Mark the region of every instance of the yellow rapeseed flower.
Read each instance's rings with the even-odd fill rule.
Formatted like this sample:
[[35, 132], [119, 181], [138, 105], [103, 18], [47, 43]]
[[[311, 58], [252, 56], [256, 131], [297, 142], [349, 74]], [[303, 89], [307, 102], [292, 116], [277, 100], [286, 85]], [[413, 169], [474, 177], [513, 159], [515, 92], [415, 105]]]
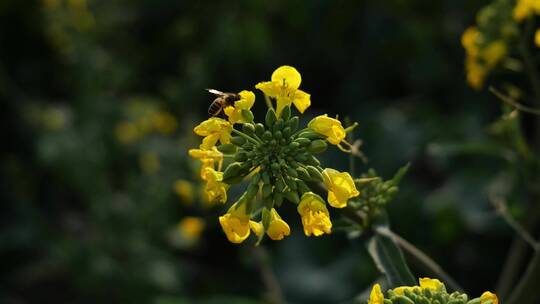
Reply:
[[224, 204], [227, 200], [227, 192], [229, 185], [222, 182], [223, 177], [223, 173], [215, 170], [211, 168], [205, 168], [204, 175], [203, 179], [207, 182], [206, 183], [204, 190], [207, 195], [209, 201], [212, 202], [216, 201]]
[[325, 114], [326, 115], [321, 115], [316, 117], [309, 122], [308, 127], [318, 133], [323, 135], [327, 137], [328, 142], [335, 145], [339, 145], [344, 139], [346, 135], [345, 129], [343, 127], [340, 121], [329, 117]]
[[499, 302], [498, 297], [494, 294], [488, 291], [487, 291], [483, 293], [480, 298], [480, 304], [499, 304]]
[[343, 208], [347, 206], [348, 199], [358, 196], [360, 194], [356, 187], [352, 178], [349, 173], [345, 172], [340, 172], [336, 170], [329, 168], [325, 168], [322, 173], [324, 183], [328, 189], [328, 202], [332, 207], [337, 208]]
[[282, 240], [286, 235], [287, 237], [290, 233], [290, 228], [288, 224], [284, 221], [281, 218], [277, 212], [273, 207], [270, 212], [270, 220], [268, 228], [266, 232], [269, 237], [273, 240]]
[[224, 109], [224, 113], [228, 116], [230, 124], [243, 123], [248, 122], [242, 114], [242, 110], [250, 110], [254, 104], [255, 100], [255, 94], [250, 91], [244, 90], [239, 93], [240, 100], [236, 101], [233, 106], [229, 106]]
[[201, 160], [202, 163], [201, 168], [201, 177], [203, 180], [206, 168], [210, 168], [215, 169], [214, 165], [217, 161], [218, 165], [218, 170], [219, 172], [223, 159], [223, 153], [219, 151], [216, 147], [211, 147], [213, 148], [209, 150], [195, 149], [189, 149], [189, 155], [194, 158]]
[[173, 186], [174, 191], [178, 196], [180, 198], [181, 202], [185, 204], [190, 205], [193, 203], [194, 195], [194, 189], [192, 183], [186, 180], [178, 179], [180, 180], [176, 180]]
[[250, 221], [249, 224], [250, 229], [253, 231], [258, 238], [261, 238], [264, 233], [264, 227], [262, 223], [260, 222]]
[[176, 130], [177, 126], [177, 122], [174, 116], [166, 112], [156, 112], [152, 117], [153, 123], [153, 127], [159, 132], [163, 134], [170, 134], [174, 132]]
[[462, 46], [464, 47], [467, 52], [468, 56], [476, 56], [478, 53], [479, 48], [478, 47], [477, 43], [479, 36], [480, 38], [480, 33], [477, 27], [473, 26], [471, 26], [466, 29], [463, 33], [461, 39]]
[[210, 150], [219, 141], [223, 144], [228, 144], [230, 141], [232, 126], [228, 121], [215, 117], [213, 117], [203, 122], [194, 128], [195, 133], [200, 136], [204, 136], [203, 143], [199, 146], [204, 150]]
[[487, 70], [482, 64], [478, 63], [476, 59], [471, 57], [467, 57], [465, 65], [466, 70], [467, 74], [467, 81], [470, 86], [475, 89], [478, 90], [482, 88], [484, 84], [485, 79], [487, 75]]
[[375, 284], [372, 289], [370, 295], [368, 302], [368, 304], [383, 304], [384, 302], [384, 296], [381, 290], [381, 288], [379, 284]]
[[537, 47], [540, 47], [540, 29], [538, 29], [535, 34], [535, 43]]
[[284, 107], [290, 105], [292, 102], [301, 114], [311, 105], [310, 94], [298, 89], [301, 83], [301, 75], [294, 67], [288, 66], [281, 66], [272, 73], [271, 81], [265, 82], [261, 82], [256, 85], [256, 88], [264, 92], [268, 96], [276, 99], [277, 105], [276, 113], [279, 115]]
[[482, 57], [486, 63], [488, 68], [492, 68], [496, 65], [506, 56], [507, 52], [507, 47], [503, 40], [497, 40], [488, 44], [482, 51]]
[[199, 217], [188, 216], [183, 218], [178, 224], [178, 230], [181, 236], [186, 239], [190, 241], [198, 240], [205, 226], [205, 223], [203, 219]]
[[330, 220], [329, 213], [322, 198], [313, 192], [307, 192], [302, 195], [301, 200], [297, 208], [297, 210], [301, 216], [303, 226], [305, 235], [308, 236], [314, 235], [319, 236], [325, 233], [330, 234], [331, 232], [332, 224]]
[[535, 13], [540, 15], [540, 1], [536, 0], [517, 0], [516, 5], [514, 8], [513, 13], [513, 17], [515, 21], [521, 22], [521, 21]]
[[247, 212], [246, 207], [246, 203], [235, 203], [228, 211], [225, 215], [219, 217], [219, 221], [225, 234], [230, 242], [235, 243], [241, 243], [249, 237], [250, 231], [250, 216]]

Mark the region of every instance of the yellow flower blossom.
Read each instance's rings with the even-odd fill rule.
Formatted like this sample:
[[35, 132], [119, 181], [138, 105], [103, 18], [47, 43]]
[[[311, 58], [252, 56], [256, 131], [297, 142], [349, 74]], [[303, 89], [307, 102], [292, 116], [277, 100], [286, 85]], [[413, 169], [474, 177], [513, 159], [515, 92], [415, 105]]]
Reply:
[[467, 57], [465, 65], [466, 70], [467, 74], [467, 81], [470, 86], [475, 89], [478, 90], [482, 88], [484, 84], [485, 79], [487, 75], [487, 69], [482, 65], [477, 62], [475, 58]]
[[513, 17], [515, 21], [521, 22], [522, 21], [533, 14], [539, 14], [540, 16], [540, 2], [536, 0], [517, 0], [516, 6], [514, 8], [513, 13]]
[[[480, 298], [480, 304], [489, 304], [487, 303], [494, 304], [499, 304], [499, 302], [498, 297], [494, 294], [488, 291], [487, 291], [483, 293]], [[492, 302], [489, 302], [490, 301]]]
[[370, 295], [368, 302], [368, 304], [383, 304], [384, 302], [384, 296], [381, 290], [381, 288], [379, 284], [375, 284], [372, 289]]
[[219, 164], [217, 169], [219, 172], [223, 159], [223, 153], [219, 151], [216, 147], [211, 147], [213, 148], [209, 150], [195, 149], [189, 149], [189, 155], [194, 158], [200, 159], [202, 163], [201, 168], [201, 177], [203, 180], [206, 168], [210, 168], [215, 169], [214, 165], [216, 161]]
[[462, 45], [465, 49], [466, 50], [468, 55], [473, 56], [473, 57], [477, 55], [479, 49], [477, 43], [479, 36], [480, 38], [480, 33], [477, 27], [473, 26], [471, 26], [464, 31], [462, 35], [461, 40]]
[[184, 203], [190, 206], [193, 202], [194, 196], [194, 191], [192, 183], [186, 180], [182, 180], [180, 179], [175, 181], [173, 188], [175, 193], [177, 194], [183, 204]]
[[312, 192], [304, 193], [298, 206], [297, 210], [301, 216], [303, 226], [305, 235], [308, 236], [314, 235], [319, 236], [325, 233], [330, 234], [331, 232], [332, 224], [330, 220], [329, 213], [322, 198]]
[[225, 215], [219, 217], [219, 221], [221, 226], [229, 241], [233, 243], [242, 243], [246, 239], [247, 239], [250, 233], [250, 216], [247, 212], [246, 207], [246, 203], [235, 203], [228, 211]]
[[310, 94], [298, 89], [301, 83], [301, 75], [294, 67], [288, 66], [281, 66], [272, 73], [271, 81], [258, 83], [255, 87], [263, 92], [268, 96], [276, 99], [277, 105], [276, 111], [278, 116], [284, 107], [290, 105], [292, 102], [301, 114], [311, 105]]
[[250, 221], [249, 224], [250, 229], [253, 231], [258, 238], [261, 238], [264, 233], [264, 227], [262, 223], [260, 222]]
[[328, 142], [335, 145], [339, 145], [344, 139], [346, 135], [345, 129], [343, 127], [340, 121], [329, 117], [326, 114], [318, 116], [313, 119], [308, 123], [308, 127], [318, 133], [323, 135], [327, 137]]
[[223, 176], [223, 172], [218, 172], [211, 168], [205, 168], [204, 175], [203, 179], [207, 182], [204, 189], [207, 195], [210, 202], [216, 201], [224, 204], [227, 200], [227, 192], [229, 185], [222, 182]]
[[343, 208], [347, 206], [348, 199], [358, 196], [360, 194], [356, 187], [352, 178], [349, 173], [345, 172], [340, 172], [336, 170], [329, 168], [325, 168], [322, 173], [324, 183], [328, 189], [328, 202], [332, 207], [337, 208]]
[[230, 124], [243, 123], [248, 122], [242, 114], [242, 110], [250, 110], [254, 104], [255, 100], [255, 95], [253, 92], [244, 90], [239, 93], [240, 100], [236, 101], [233, 106], [229, 106], [224, 109], [224, 113], [228, 116]]
[[223, 144], [228, 144], [230, 141], [232, 126], [228, 121], [215, 117], [213, 117], [203, 122], [194, 128], [194, 131], [197, 135], [205, 137], [200, 147], [204, 150], [210, 150], [219, 141]]
[[538, 29], [535, 34], [535, 43], [537, 47], [540, 47], [540, 29]]
[[189, 216], [185, 217], [179, 222], [177, 227], [179, 232], [182, 237], [190, 241], [194, 241], [198, 239], [205, 227], [205, 223], [203, 219], [199, 217], [193, 217]]
[[290, 233], [290, 228], [288, 224], [284, 221], [281, 218], [277, 212], [273, 207], [270, 212], [270, 220], [268, 228], [266, 234], [273, 240], [282, 240], [286, 235], [287, 237]]
[[506, 56], [507, 52], [507, 48], [505, 43], [501, 40], [497, 40], [488, 44], [482, 51], [482, 57], [486, 63], [489, 69], [496, 65]]

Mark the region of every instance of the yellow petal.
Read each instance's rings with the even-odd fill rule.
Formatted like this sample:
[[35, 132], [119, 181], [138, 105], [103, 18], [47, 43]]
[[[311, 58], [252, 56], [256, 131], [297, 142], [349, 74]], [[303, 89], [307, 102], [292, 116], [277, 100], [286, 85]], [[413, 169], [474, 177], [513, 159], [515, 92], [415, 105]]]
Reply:
[[437, 279], [424, 278], [420, 278], [419, 281], [420, 288], [425, 289], [430, 289], [438, 291], [441, 290], [446, 290], [444, 284], [440, 281]]
[[249, 218], [243, 218], [237, 217], [228, 213], [219, 217], [219, 221], [225, 234], [226, 234], [228, 240], [233, 243], [237, 243], [237, 244], [242, 242], [249, 237], [250, 231]]
[[537, 47], [540, 47], [540, 29], [538, 29], [535, 34], [535, 43]]
[[304, 113], [305, 110], [310, 106], [311, 102], [310, 98], [310, 94], [300, 90], [296, 90], [294, 95], [293, 102], [295, 106], [298, 110], [300, 113]]
[[266, 95], [274, 98], [280, 95], [281, 89], [281, 85], [277, 82], [270, 81], [268, 82], [261, 82], [256, 85], [255, 88], [260, 90]]
[[308, 127], [314, 131], [327, 137], [328, 142], [335, 145], [339, 144], [345, 138], [346, 134], [345, 130], [339, 120], [328, 117], [325, 113], [325, 115], [321, 115], [316, 117], [308, 123]]
[[383, 304], [384, 302], [384, 296], [381, 290], [381, 288], [379, 284], [375, 284], [372, 289], [370, 295], [368, 302], [368, 304]]
[[264, 227], [262, 223], [261, 222], [249, 221], [249, 225], [251, 230], [255, 233], [255, 234], [259, 239], [264, 233]]
[[323, 169], [323, 180], [329, 192], [328, 195], [328, 201], [331, 206], [335, 208], [342, 208], [346, 206], [349, 199], [356, 196], [360, 194], [356, 187], [352, 178], [349, 173], [345, 172], [340, 172], [336, 170], [329, 168]]
[[284, 222], [273, 207], [270, 212], [270, 222], [267, 231], [267, 235], [273, 240], [281, 240], [286, 236], [290, 235], [290, 227], [285, 221]]
[[494, 304], [498, 304], [499, 302], [498, 298], [495, 294], [488, 291], [487, 291], [483, 293], [480, 298], [481, 304], [487, 303], [490, 299], [492, 302], [490, 303]]
[[290, 90], [294, 90], [298, 89], [301, 83], [301, 76], [299, 72], [293, 67], [289, 66], [281, 66], [273, 72], [272, 77], [271, 75], [271, 80], [279, 83], [280, 85], [285, 87]]

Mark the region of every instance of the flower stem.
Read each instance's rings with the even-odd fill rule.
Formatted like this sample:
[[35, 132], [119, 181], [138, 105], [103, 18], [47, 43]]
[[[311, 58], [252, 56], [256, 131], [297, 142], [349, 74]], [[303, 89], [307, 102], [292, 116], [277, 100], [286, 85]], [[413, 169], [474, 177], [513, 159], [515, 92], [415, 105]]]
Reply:
[[233, 133], [237, 133], [236, 134], [257, 145], [263, 143], [246, 134], [240, 131], [233, 128], [232, 131]]

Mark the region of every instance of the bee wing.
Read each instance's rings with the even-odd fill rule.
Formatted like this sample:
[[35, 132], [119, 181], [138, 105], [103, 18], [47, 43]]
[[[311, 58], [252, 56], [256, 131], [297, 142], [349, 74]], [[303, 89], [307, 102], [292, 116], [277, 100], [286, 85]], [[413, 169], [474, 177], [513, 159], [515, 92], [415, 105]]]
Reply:
[[210, 93], [211, 93], [215, 95], [223, 95], [224, 93], [218, 90], [214, 89], [205, 89]]

